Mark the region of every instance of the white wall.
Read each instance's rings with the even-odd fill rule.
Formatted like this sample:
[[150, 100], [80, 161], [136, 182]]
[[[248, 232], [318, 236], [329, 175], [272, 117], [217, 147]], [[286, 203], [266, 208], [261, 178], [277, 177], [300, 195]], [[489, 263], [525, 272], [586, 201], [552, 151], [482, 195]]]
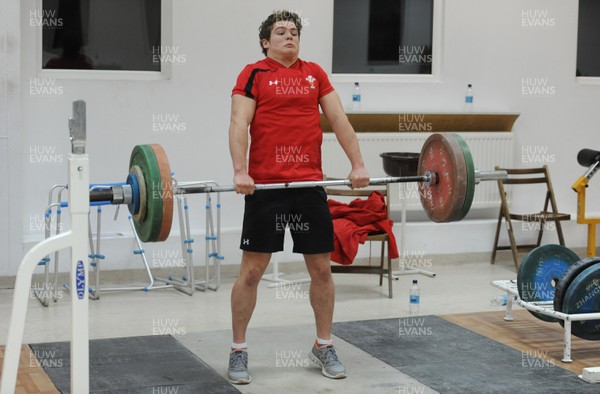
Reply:
[[[20, 98], [11, 97], [9, 106], [20, 110], [19, 134], [10, 135], [9, 146], [20, 147], [13, 157], [20, 153], [22, 168], [12, 180], [12, 197], [22, 204], [22, 209], [9, 211], [11, 231], [22, 226], [22, 240], [27, 248], [43, 236], [38, 221], [47, 203], [47, 191], [52, 184], [65, 182], [66, 158], [70, 149], [66, 124], [74, 98], [87, 100], [88, 151], [91, 161], [91, 179], [95, 182], [124, 181], [128, 168], [129, 153], [135, 144], [160, 142], [168, 152], [172, 168], [178, 178], [184, 180], [212, 179], [224, 184], [230, 184], [232, 175], [227, 143], [231, 87], [242, 67], [261, 58], [257, 35], [258, 24], [274, 9], [289, 8], [300, 12], [307, 25], [303, 31], [301, 57], [320, 63], [327, 70], [331, 69], [333, 1], [329, 0], [287, 1], [259, 1], [227, 0], [216, 2], [174, 0], [173, 42], [186, 57], [185, 63], [174, 64], [172, 80], [165, 81], [117, 81], [58, 79], [54, 82], [62, 93], [53, 97], [31, 95], [31, 79], [36, 78], [36, 29], [28, 25], [29, 11], [35, 8], [35, 0], [22, 0], [21, 7], [20, 51], [6, 53], [10, 63], [21, 64], [19, 73], [10, 73], [8, 82], [21, 87]], [[577, 28], [577, 0], [452, 0], [445, 3], [442, 80], [439, 84], [387, 84], [361, 83], [364, 110], [433, 111], [460, 111], [466, 83], [474, 84], [476, 111], [516, 111], [522, 113], [515, 125], [515, 166], [524, 166], [522, 149], [547, 152], [537, 160], [549, 159], [560, 210], [576, 213], [576, 195], [569, 187], [584, 170], [576, 162], [576, 154], [582, 148], [600, 149], [597, 127], [599, 120], [600, 86], [582, 86], [574, 83]], [[409, 249], [433, 248], [426, 253], [485, 251], [491, 249], [493, 225], [491, 221], [442, 226], [419, 224], [407, 240]], [[124, 209], [117, 222], [112, 222], [113, 207], [106, 209], [104, 228], [106, 232], [126, 234], [104, 242], [104, 253], [112, 260], [110, 267], [120, 268], [136, 266], [137, 260], [130, 255], [132, 243]], [[237, 242], [242, 213], [242, 199], [231, 192], [223, 196], [224, 252], [228, 263], [238, 263]], [[547, 98], [522, 95], [522, 79], [545, 78], [556, 93]], [[527, 29], [522, 26], [522, 13], [527, 10], [547, 11], [547, 18], [553, 18], [555, 25], [549, 29]], [[153, 115], [174, 114], [187, 130], [182, 132], [164, 133], [153, 131]], [[567, 244], [572, 247], [585, 246], [585, 228], [573, 223], [567, 227]], [[197, 234], [203, 230], [203, 197], [192, 197], [193, 229]], [[594, 179], [589, 190], [589, 211], [600, 216], [599, 181]], [[346, 105], [350, 103], [351, 83], [336, 83], [336, 87]], [[0, 275], [15, 273], [17, 264], [12, 256], [11, 262], [1, 261]], [[514, 207], [529, 208], [531, 203], [527, 194], [516, 194]], [[414, 234], [440, 234], [434, 242], [426, 242]], [[41, 162], [35, 158], [41, 149], [52, 163]], [[176, 247], [176, 240], [165, 246], [158, 244], [152, 248]], [[23, 187], [15, 192], [14, 185], [21, 181]], [[380, 153], [364, 151], [363, 155], [376, 155]], [[324, 156], [324, 161], [340, 159]], [[288, 254], [283, 259], [296, 258]], [[10, 3], [16, 10], [15, 0]]]
[[0, 15], [0, 160], [0, 180], [2, 185], [0, 195], [0, 247], [2, 251], [0, 255], [0, 276], [15, 272], [23, 253], [23, 243], [21, 223], [22, 205], [21, 206], [22, 192], [21, 139], [19, 131], [20, 105], [19, 95], [20, 77], [20, 63], [21, 43], [19, 31], [21, 22], [20, 13], [20, 2], [16, 0], [8, 0], [3, 3]]

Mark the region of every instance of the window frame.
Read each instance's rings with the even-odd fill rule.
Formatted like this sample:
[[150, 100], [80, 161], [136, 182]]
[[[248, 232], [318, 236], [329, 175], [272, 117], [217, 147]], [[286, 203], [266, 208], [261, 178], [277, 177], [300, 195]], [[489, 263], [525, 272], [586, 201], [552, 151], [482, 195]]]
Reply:
[[[575, 81], [577, 85], [600, 85], [600, 76], [579, 76], [575, 75]], [[577, 50], [579, 42], [579, 34], [577, 34], [577, 40], [575, 44], [576, 48], [575, 53], [575, 72], [577, 67], [578, 50]], [[579, 31], [579, 5], [578, 3], [577, 17], [577, 21], [576, 26]]]
[[[36, 66], [35, 66], [37, 77], [43, 77], [61, 79], [109, 80], [168, 80], [172, 78], [172, 64], [169, 62], [161, 62], [161, 71], [143, 71], [121, 70], [90, 70], [56, 69], [43, 69], [42, 64], [43, 60], [42, 56], [43, 52], [43, 27], [36, 29]], [[161, 5], [161, 47], [172, 46], [173, 38], [173, 0], [162, 0]], [[43, 0], [36, 0], [35, 6], [38, 11], [43, 9]]]
[[[433, 17], [432, 40], [433, 51], [432, 52], [432, 70], [431, 74], [382, 74], [360, 73], [334, 73], [332, 69], [330, 71], [330, 80], [333, 82], [354, 82], [359, 81], [363, 82], [386, 83], [441, 83], [443, 33], [443, 29], [444, 0], [433, 0]], [[331, 64], [333, 69], [333, 45], [331, 54], [332, 60]]]
[[576, 75], [576, 83], [579, 85], [600, 85], [600, 76], [598, 77], [588, 77], [590, 76], [584, 77], [577, 77]]

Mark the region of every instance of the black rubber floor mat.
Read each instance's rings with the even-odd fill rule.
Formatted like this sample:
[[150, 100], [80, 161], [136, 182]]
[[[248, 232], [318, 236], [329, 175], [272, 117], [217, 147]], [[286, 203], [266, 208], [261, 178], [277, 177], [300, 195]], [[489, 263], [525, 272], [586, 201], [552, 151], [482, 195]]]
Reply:
[[543, 352], [522, 352], [504, 345], [435, 316], [420, 316], [404, 318], [334, 323], [333, 330], [334, 334], [440, 393], [589, 393], [598, 393], [599, 388], [581, 380], [574, 374], [555, 365], [553, 361], [545, 358]]
[[[137, 337], [90, 340], [90, 393], [121, 393], [160, 394], [215, 393], [239, 393], [239, 391], [216, 372], [171, 336], [145, 336]], [[70, 342], [31, 344], [30, 346], [37, 361], [29, 360], [41, 365], [55, 385], [63, 393], [70, 393]]]

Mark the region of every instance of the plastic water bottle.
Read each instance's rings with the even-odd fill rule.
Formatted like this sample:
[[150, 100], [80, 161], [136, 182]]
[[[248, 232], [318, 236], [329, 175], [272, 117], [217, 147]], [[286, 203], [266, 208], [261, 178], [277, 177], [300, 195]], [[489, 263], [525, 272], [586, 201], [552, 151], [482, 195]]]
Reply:
[[[507, 305], [507, 303], [508, 299], [507, 294], [503, 294], [493, 297], [491, 300], [491, 305], [494, 306], [503, 306]], [[513, 296], [513, 301], [517, 298]]]
[[503, 306], [507, 304], [507, 295], [505, 294], [501, 294], [503, 295], [499, 295], [492, 298], [490, 302], [492, 306]]
[[415, 279], [413, 279], [409, 294], [409, 314], [412, 315], [416, 315], [419, 313], [420, 299], [420, 289], [418, 285], [418, 281]]
[[359, 111], [361, 108], [361, 98], [362, 98], [360, 90], [360, 86], [358, 82], [355, 82], [352, 97], [352, 110], [355, 111]]
[[468, 83], [467, 89], [465, 95], [464, 108], [465, 112], [472, 112], [473, 110], [473, 103], [474, 99], [473, 98], [473, 92], [472, 85]]

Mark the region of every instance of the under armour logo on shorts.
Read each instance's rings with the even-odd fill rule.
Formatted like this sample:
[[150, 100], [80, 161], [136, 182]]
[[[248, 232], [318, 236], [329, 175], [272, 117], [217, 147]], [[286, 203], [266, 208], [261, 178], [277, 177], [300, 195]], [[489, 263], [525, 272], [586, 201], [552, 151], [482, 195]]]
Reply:
[[250, 241], [249, 239], [243, 239], [242, 242], [243, 245], [249, 245]]

